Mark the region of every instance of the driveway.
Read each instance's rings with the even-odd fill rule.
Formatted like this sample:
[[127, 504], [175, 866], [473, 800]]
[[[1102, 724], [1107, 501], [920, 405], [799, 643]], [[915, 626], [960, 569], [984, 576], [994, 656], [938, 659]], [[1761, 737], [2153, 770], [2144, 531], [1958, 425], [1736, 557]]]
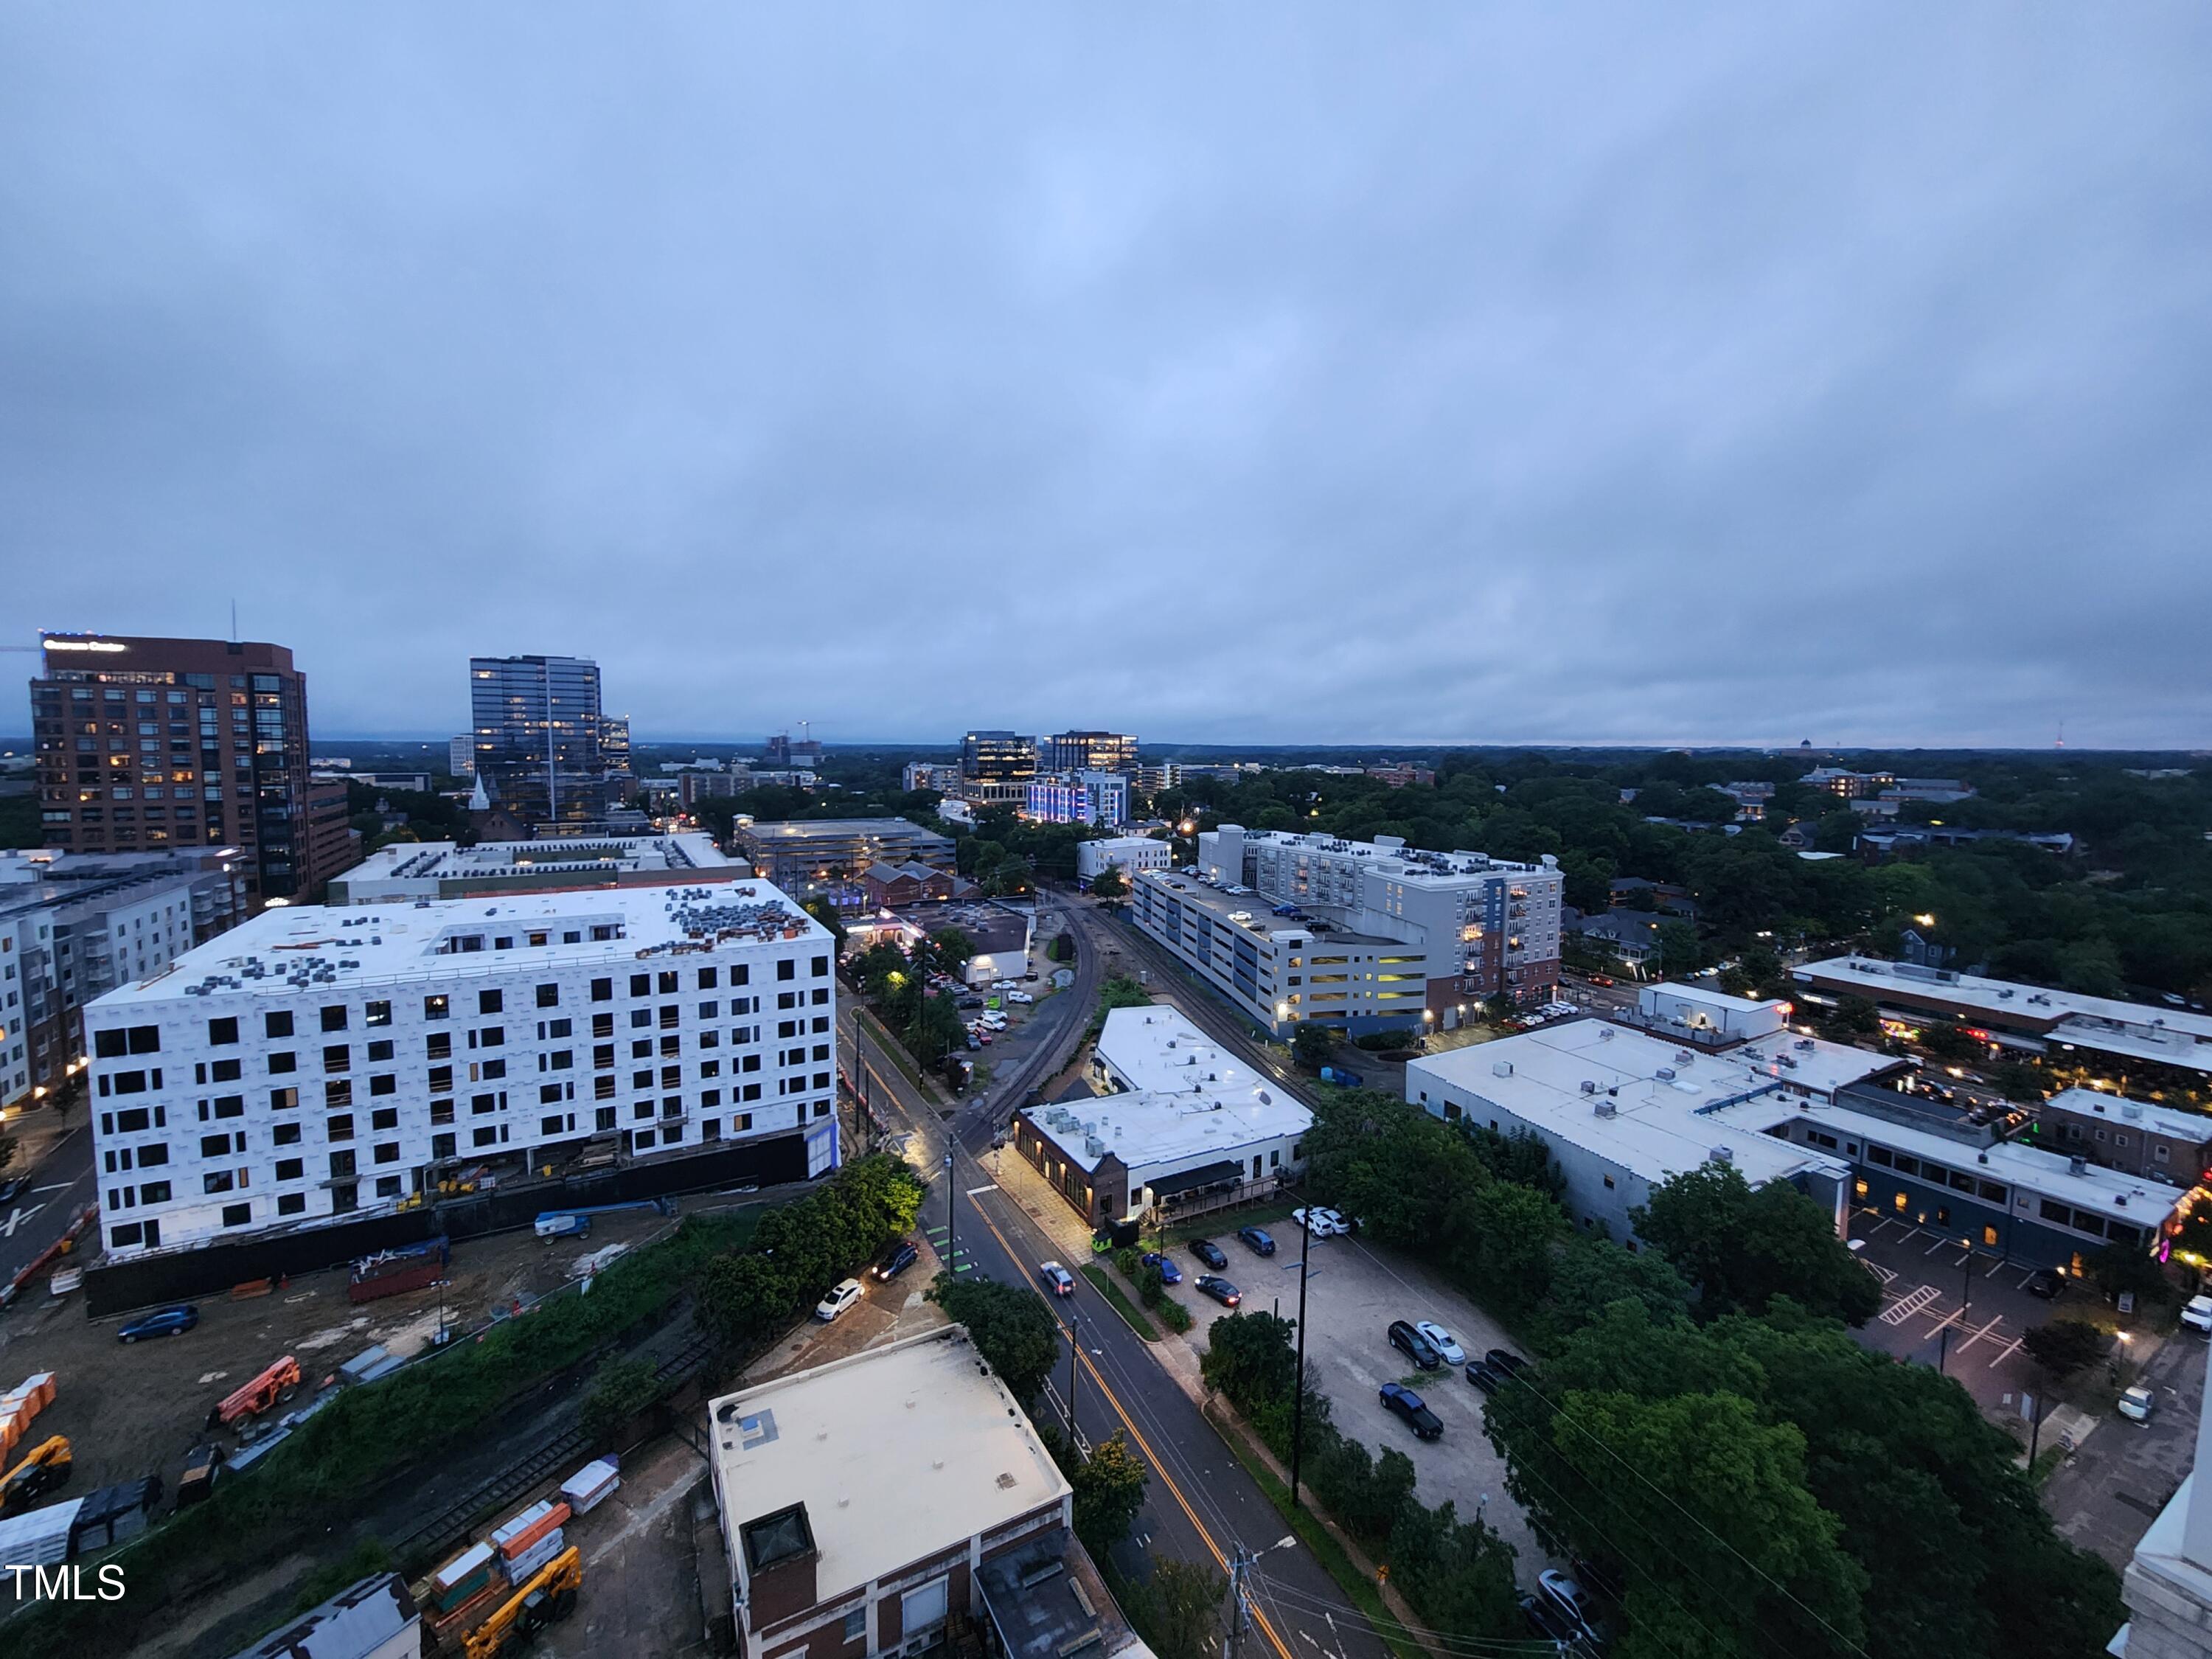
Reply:
[[2158, 1403], [2149, 1423], [2138, 1425], [2112, 1414], [2100, 1420], [2070, 1461], [2052, 1474], [2045, 1490], [2045, 1503], [2060, 1534], [2123, 1569], [2152, 1521], [2190, 1470], [2195, 1452], [2206, 1376], [2206, 1342], [2185, 1330], [2167, 1340], [2146, 1366], [2141, 1381], [2152, 1389]]

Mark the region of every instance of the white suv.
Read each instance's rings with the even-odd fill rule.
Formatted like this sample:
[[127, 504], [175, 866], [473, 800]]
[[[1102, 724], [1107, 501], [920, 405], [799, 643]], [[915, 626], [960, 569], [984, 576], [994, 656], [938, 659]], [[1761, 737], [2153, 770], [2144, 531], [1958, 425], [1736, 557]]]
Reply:
[[2190, 1299], [2179, 1316], [2183, 1324], [2201, 1333], [2212, 1334], [2212, 1296], [2198, 1295]]

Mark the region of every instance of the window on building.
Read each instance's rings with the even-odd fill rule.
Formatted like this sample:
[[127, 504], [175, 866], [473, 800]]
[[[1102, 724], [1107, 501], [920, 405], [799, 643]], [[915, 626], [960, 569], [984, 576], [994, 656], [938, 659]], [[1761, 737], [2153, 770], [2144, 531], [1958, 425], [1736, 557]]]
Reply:
[[320, 1012], [320, 1028], [324, 1032], [339, 1031], [348, 1029], [349, 1012], [344, 1006], [324, 1006]]

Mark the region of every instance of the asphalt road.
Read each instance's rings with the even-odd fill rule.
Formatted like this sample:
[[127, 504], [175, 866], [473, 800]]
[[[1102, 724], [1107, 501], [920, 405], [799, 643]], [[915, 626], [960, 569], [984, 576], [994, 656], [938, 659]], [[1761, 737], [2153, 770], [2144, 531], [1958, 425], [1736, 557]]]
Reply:
[[[1197, 1407], [1089, 1282], [1078, 1276], [1076, 1295], [1052, 1304], [1065, 1328], [1073, 1316], [1080, 1347], [1054, 1376], [1048, 1414], [1075, 1395], [1075, 1423], [1085, 1442], [1095, 1443], [1123, 1430], [1153, 1474], [1130, 1565], [1153, 1553], [1224, 1566], [1237, 1546], [1255, 1552], [1282, 1540], [1289, 1528]], [[1036, 1288], [1036, 1265], [1063, 1254], [1017, 1201], [992, 1180], [988, 1150], [1000, 1127], [1026, 1094], [1062, 1068], [1087, 1024], [1105, 964], [1081, 906], [1073, 907], [1079, 939], [1078, 981], [1069, 992], [1052, 998], [1032, 1026], [1030, 1044], [1015, 1054], [981, 1098], [962, 1103], [949, 1123], [890, 1065], [872, 1067], [877, 1112], [909, 1134], [908, 1156], [936, 1177], [921, 1224], [958, 1272]], [[1255, 1639], [1278, 1659], [1383, 1659], [1385, 1645], [1303, 1545], [1273, 1550], [1255, 1596]], [[1298, 1608], [1273, 1596], [1269, 1583], [1297, 1599]], [[1048, 893], [1045, 909], [1063, 908]]]
[[0, 1208], [0, 1285], [5, 1285], [27, 1263], [56, 1241], [72, 1219], [95, 1199], [91, 1135], [82, 1108], [53, 1135], [44, 1124], [27, 1133], [21, 1119], [10, 1129], [26, 1143], [23, 1158], [8, 1178], [24, 1173], [29, 1176], [29, 1187]]

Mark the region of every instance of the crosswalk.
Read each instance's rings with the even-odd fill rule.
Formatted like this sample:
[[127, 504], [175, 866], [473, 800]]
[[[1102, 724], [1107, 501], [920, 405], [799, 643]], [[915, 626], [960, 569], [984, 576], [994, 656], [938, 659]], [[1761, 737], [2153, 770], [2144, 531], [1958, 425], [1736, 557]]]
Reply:
[[951, 1270], [957, 1274], [973, 1271], [973, 1264], [969, 1249], [956, 1244], [947, 1252], [948, 1229], [943, 1226], [928, 1226], [922, 1230], [942, 1261], [949, 1256]]

